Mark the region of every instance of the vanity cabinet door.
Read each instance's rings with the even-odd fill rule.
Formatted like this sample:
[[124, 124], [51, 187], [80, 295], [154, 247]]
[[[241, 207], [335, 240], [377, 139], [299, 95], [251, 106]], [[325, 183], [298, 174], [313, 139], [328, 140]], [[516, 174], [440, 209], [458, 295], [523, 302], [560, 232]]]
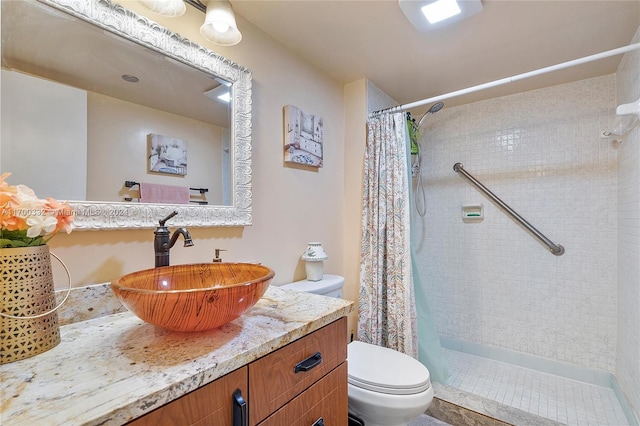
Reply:
[[[250, 416], [250, 424], [255, 425], [265, 419], [333, 370], [345, 361], [347, 356], [347, 330], [346, 316], [326, 326], [279, 349], [249, 364], [249, 389], [251, 397]], [[344, 375], [346, 381], [347, 374], [345, 370]]]
[[[133, 421], [128, 425], [141, 426], [156, 426], [160, 425], [173, 426], [189, 426], [193, 425], [202, 426], [244, 426], [248, 425], [247, 411], [248, 403], [247, 385], [248, 381], [248, 367], [242, 367], [192, 392]], [[242, 395], [235, 393], [238, 389]], [[244, 401], [244, 408], [240, 405]]]
[[347, 426], [348, 420], [347, 363], [345, 362], [314, 384], [279, 410], [259, 424], [259, 426]]

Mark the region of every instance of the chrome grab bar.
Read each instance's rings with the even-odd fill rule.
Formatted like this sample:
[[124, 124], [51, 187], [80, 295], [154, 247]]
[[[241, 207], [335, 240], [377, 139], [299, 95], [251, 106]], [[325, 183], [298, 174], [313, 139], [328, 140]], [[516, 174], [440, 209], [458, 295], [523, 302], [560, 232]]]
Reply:
[[510, 207], [470, 174], [466, 171], [461, 163], [456, 163], [453, 167], [454, 171], [461, 174], [507, 213], [522, 225], [538, 239], [550, 249], [551, 253], [557, 256], [561, 256], [566, 251], [562, 245], [556, 245]]

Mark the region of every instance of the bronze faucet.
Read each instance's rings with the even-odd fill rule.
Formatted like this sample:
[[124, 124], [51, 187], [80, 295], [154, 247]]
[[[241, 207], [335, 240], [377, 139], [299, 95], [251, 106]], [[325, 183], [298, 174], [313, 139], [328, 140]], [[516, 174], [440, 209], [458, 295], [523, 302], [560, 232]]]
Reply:
[[177, 228], [170, 238], [170, 230], [164, 225], [167, 221], [178, 214], [177, 210], [173, 212], [163, 219], [159, 221], [159, 225], [154, 232], [155, 267], [169, 266], [170, 262], [170, 250], [174, 245], [181, 234], [184, 239], [184, 247], [190, 247], [194, 245], [189, 231], [183, 227]]

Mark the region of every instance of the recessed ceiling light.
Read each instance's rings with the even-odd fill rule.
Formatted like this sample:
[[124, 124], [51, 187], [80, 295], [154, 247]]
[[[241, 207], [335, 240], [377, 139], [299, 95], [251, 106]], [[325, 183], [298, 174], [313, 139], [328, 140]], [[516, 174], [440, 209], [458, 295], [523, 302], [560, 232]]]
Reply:
[[[407, 18], [418, 31], [423, 32], [438, 29], [450, 24], [467, 18], [481, 11], [483, 7], [480, 0], [399, 0], [399, 6]], [[434, 15], [430, 15], [433, 11]]]
[[125, 74], [121, 76], [123, 80], [124, 80], [131, 83], [135, 83], [139, 82], [139, 78], [133, 75], [129, 75]]
[[456, 0], [438, 0], [434, 2], [424, 6], [421, 9], [422, 12], [429, 22], [429, 23], [434, 24], [452, 17], [461, 13], [461, 10]]

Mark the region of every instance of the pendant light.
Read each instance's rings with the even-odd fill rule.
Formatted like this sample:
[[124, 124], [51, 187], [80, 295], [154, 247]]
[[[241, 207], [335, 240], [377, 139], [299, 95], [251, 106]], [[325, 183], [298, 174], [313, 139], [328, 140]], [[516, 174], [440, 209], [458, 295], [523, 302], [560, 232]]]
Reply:
[[225, 0], [210, 0], [206, 2], [207, 7], [206, 12], [205, 21], [200, 30], [202, 36], [208, 40], [220, 45], [227, 46], [235, 45], [241, 41], [242, 36], [237, 27], [235, 17], [229, 1]]
[[176, 17], [185, 13], [186, 9], [186, 3], [205, 13], [205, 19], [203, 24], [200, 29], [201, 35], [206, 39], [214, 43], [224, 46], [232, 46], [241, 42], [242, 36], [237, 26], [233, 10], [228, 0], [140, 0], [145, 6], [154, 12], [169, 17]]
[[141, 4], [142, 3], [153, 12], [169, 17], [175, 17], [183, 15], [186, 11], [186, 6], [183, 0], [141, 0]]

